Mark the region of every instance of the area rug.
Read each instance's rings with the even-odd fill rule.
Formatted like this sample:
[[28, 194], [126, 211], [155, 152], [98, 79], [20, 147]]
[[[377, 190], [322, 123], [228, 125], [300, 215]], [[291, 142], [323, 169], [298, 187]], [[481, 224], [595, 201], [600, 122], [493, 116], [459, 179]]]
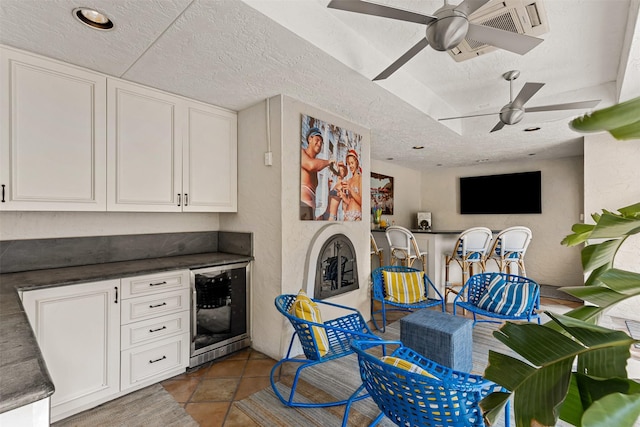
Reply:
[[[345, 406], [331, 408], [290, 408], [283, 405], [274, 394], [272, 389], [269, 387], [233, 404], [258, 424], [265, 427], [313, 426], [318, 427], [341, 426]], [[346, 399], [361, 384], [356, 356], [353, 355], [325, 363], [320, 366], [306, 369], [307, 372], [301, 375], [302, 381], [298, 386], [298, 392], [310, 402], [317, 402], [323, 399]], [[473, 373], [482, 374], [487, 363], [489, 348], [507, 354], [515, 355], [509, 349], [493, 338], [492, 332], [500, 326], [491, 324], [478, 324], [473, 331], [474, 346], [473, 351]], [[380, 413], [372, 399], [365, 399], [354, 404], [349, 414], [348, 425], [353, 427], [367, 425]], [[381, 335], [384, 339], [398, 340], [400, 335], [399, 322], [395, 322], [387, 327], [387, 332]], [[277, 385], [284, 395], [289, 395], [290, 377], [284, 377]], [[394, 426], [392, 422], [386, 418], [378, 425], [383, 426]], [[495, 426], [504, 427], [504, 417], [501, 418]]]
[[189, 415], [185, 411], [159, 383], [148, 387], [65, 419], [52, 424], [53, 427], [94, 427], [98, 426], [121, 427], [145, 427], [152, 426], [175, 427], [197, 427], [198, 423]]

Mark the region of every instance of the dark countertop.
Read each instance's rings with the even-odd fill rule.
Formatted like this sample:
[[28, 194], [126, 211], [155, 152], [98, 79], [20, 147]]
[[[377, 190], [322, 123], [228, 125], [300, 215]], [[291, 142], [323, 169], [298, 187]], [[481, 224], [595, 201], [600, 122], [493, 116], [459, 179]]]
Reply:
[[249, 261], [254, 259], [250, 256], [217, 252], [109, 263], [2, 274], [0, 276], [0, 414], [48, 397], [53, 393], [55, 389], [18, 294], [18, 291], [23, 291], [117, 278], [121, 278], [172, 270], [201, 268]]
[[[409, 230], [413, 233], [437, 234], [456, 234], [456, 235], [460, 234], [463, 230], [430, 230], [414, 229]], [[373, 229], [372, 232], [385, 232], [385, 230], [383, 229]]]
[[[464, 230], [430, 230], [414, 229], [409, 230], [413, 233], [418, 234], [452, 234], [457, 235], [461, 234]], [[383, 229], [373, 229], [372, 232], [385, 232], [385, 230]], [[498, 230], [492, 230], [492, 233], [496, 234], [500, 231]]]

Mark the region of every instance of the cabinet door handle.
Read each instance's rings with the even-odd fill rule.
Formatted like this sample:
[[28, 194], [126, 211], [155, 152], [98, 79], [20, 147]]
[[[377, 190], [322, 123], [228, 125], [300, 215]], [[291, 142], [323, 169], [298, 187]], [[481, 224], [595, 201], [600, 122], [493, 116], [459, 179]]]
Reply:
[[150, 329], [149, 332], [152, 333], [166, 329], [168, 328], [165, 326], [163, 326], [163, 327], [155, 329]]
[[5, 203], [5, 184], [3, 184], [1, 185], [2, 189], [2, 198], [1, 202], [4, 203]]
[[114, 287], [115, 291], [115, 298], [114, 303], [118, 304], [118, 287]]
[[167, 284], [167, 282], [165, 281], [161, 281], [163, 282], [151, 283], [150, 282], [149, 286], [157, 286]]
[[155, 363], [160, 361], [166, 359], [166, 356], [164, 356], [160, 358], [155, 360], [150, 360], [149, 363]]
[[185, 193], [184, 196], [184, 206], [188, 206], [188, 193]]
[[182, 194], [178, 193], [178, 206], [181, 206], [181, 195]]
[[149, 305], [149, 308], [155, 308], [167, 305], [166, 301], [165, 303], [164, 301], [163, 303], [155, 305]]

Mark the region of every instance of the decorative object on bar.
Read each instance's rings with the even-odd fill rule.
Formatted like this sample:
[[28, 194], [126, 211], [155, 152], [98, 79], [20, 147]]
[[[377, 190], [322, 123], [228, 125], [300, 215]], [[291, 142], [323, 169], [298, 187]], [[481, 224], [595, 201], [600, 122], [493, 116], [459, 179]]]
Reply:
[[432, 217], [431, 212], [418, 212], [417, 215], [417, 226], [420, 230], [429, 231], [432, 229]]
[[[386, 326], [386, 311], [413, 311], [440, 305], [442, 311], [445, 311], [445, 303], [440, 293], [425, 272], [413, 268], [402, 266], [384, 266], [372, 271], [372, 281], [371, 316], [375, 329], [385, 332]], [[379, 312], [382, 316], [380, 327], [375, 316]], [[374, 306], [377, 301], [382, 307], [377, 311]], [[429, 297], [430, 290], [433, 296]]]

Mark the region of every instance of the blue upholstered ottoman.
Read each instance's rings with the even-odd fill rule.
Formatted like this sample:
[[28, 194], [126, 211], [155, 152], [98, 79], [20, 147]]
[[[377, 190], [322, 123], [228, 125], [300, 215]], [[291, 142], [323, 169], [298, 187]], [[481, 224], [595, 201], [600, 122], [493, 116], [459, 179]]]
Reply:
[[472, 372], [472, 347], [473, 343], [472, 332], [472, 320], [429, 309], [422, 309], [400, 319], [401, 332], [400, 337], [403, 344], [421, 354], [427, 358], [440, 364], [462, 372]]

